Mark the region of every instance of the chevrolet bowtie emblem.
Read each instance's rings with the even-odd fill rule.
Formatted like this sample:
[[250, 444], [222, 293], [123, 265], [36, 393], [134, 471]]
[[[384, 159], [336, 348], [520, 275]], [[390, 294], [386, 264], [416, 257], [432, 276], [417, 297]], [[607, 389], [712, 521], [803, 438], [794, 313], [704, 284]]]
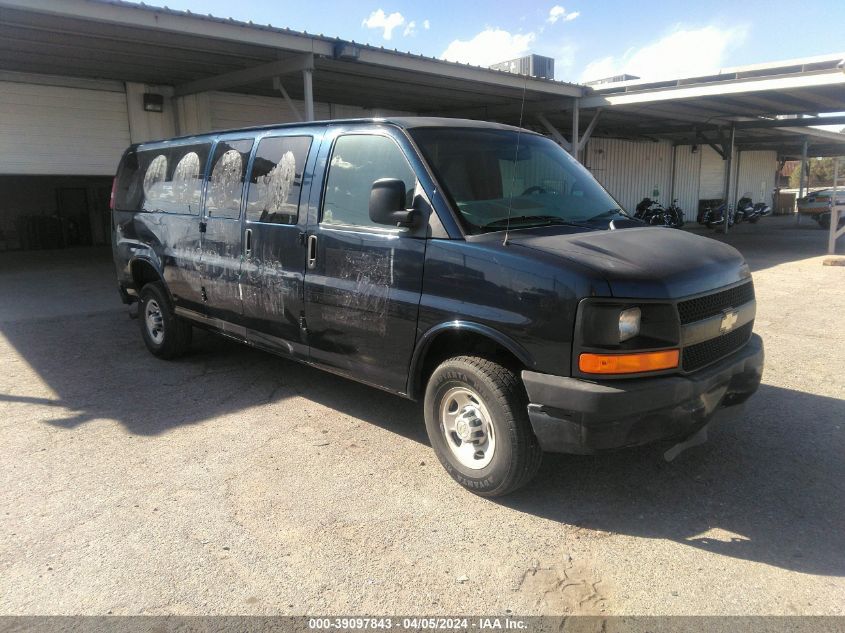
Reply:
[[738, 312], [731, 309], [727, 309], [723, 311], [720, 326], [720, 333], [723, 334], [730, 332], [734, 327], [738, 319]]

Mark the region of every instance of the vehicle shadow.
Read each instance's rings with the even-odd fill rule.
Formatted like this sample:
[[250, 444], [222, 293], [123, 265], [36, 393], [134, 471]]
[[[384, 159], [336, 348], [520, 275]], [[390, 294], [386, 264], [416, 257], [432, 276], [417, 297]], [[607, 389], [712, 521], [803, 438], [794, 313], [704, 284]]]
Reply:
[[[594, 456], [545, 455], [544, 465], [532, 485], [501, 500], [488, 502], [502, 506], [502, 521], [511, 509], [568, 525], [645, 538], [666, 539], [714, 553], [807, 573], [845, 576], [845, 404], [843, 400], [766, 385], [746, 405], [722, 411], [711, 426], [711, 441], [684, 453], [672, 463], [663, 462], [658, 446]], [[30, 291], [26, 318], [9, 312], [8, 320], [0, 319], [0, 349], [4, 370], [0, 401], [8, 424], [44, 423], [60, 429], [77, 429], [93, 420], [115, 420], [135, 435], [154, 436], [228, 415], [251, 416], [282, 428], [281, 414], [274, 406], [296, 397], [305, 401], [297, 411], [309, 410], [318, 424], [330, 425], [332, 410], [374, 425], [415, 442], [428, 444], [419, 404], [197, 330], [191, 354], [173, 363], [154, 359], [144, 348], [137, 326], [115, 302], [112, 292], [93, 305], [89, 293], [71, 305], [73, 293], [58, 294], [62, 280], [51, 281], [52, 301], [62, 300], [63, 315], [43, 314], [36, 291], [20, 281], [1, 294], [11, 302]], [[442, 484], [462, 491], [441, 472]]]
[[709, 443], [681, 454], [672, 464], [661, 459], [664, 446], [653, 446], [596, 456], [547, 455], [534, 484], [498, 502], [507, 507], [569, 525], [646, 538], [668, 539], [717, 554], [764, 563], [807, 573], [840, 576], [845, 573], [845, 401], [763, 384], [755, 396], [741, 407], [722, 410], [711, 425]]
[[200, 423], [232, 413], [273, 418], [266, 406], [300, 395], [319, 406], [313, 407], [314, 420], [319, 421], [322, 408], [338, 411], [364, 421], [379, 424], [408, 439], [424, 443], [425, 433], [421, 412], [415, 403], [296, 362], [253, 349], [196, 328], [191, 351], [181, 359], [166, 362], [152, 357], [141, 342], [137, 321], [128, 319], [124, 311], [103, 312], [60, 321], [54, 319], [0, 324], [0, 332], [56, 396], [48, 398], [19, 387], [11, 393], [0, 393], [0, 401], [39, 407], [45, 423], [70, 430], [95, 419], [116, 419], [132, 434], [144, 436], [161, 435], [176, 427]]
[[[546, 455], [538, 477], [527, 488], [490, 503], [568, 525], [645, 538], [668, 539], [717, 554], [759, 562], [806, 573], [845, 576], [845, 401], [765, 385], [745, 406], [723, 410], [711, 426], [709, 443], [685, 452], [671, 464], [661, 460], [662, 447], [653, 446], [596, 456]], [[3, 333], [57, 396], [53, 398], [21, 391], [0, 396], [0, 400], [38, 407], [45, 423], [70, 430], [95, 419], [116, 419], [135, 435], [158, 435], [180, 426], [197, 424], [228, 414], [264, 416], [270, 424], [275, 414], [265, 405], [296, 397], [304, 398], [319, 424], [331, 425], [327, 409], [368, 422], [414, 442], [427, 443], [420, 405], [339, 377], [239, 345], [212, 334], [198, 332], [191, 354], [176, 362], [163, 362], [147, 354], [132, 322], [122, 313], [94, 314], [72, 332], [56, 327], [55, 321], [5, 325]]]
[[738, 249], [746, 259], [752, 272], [759, 271], [786, 263], [821, 256], [827, 252], [827, 233], [819, 228], [816, 222], [806, 218], [798, 225], [793, 216], [776, 216], [764, 218], [756, 224], [744, 223], [735, 225], [727, 234], [695, 224], [694, 220], [685, 225], [684, 230], [705, 237], [726, 243]]

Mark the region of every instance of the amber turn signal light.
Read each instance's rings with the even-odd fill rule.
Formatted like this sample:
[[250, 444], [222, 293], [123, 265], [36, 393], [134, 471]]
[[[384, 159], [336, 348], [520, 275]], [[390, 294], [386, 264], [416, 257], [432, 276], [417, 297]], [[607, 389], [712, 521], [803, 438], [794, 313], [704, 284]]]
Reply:
[[579, 358], [579, 368], [582, 373], [603, 374], [616, 374], [637, 373], [670, 369], [678, 367], [679, 361], [679, 349], [674, 349], [654, 352], [619, 354], [604, 354], [582, 353]]

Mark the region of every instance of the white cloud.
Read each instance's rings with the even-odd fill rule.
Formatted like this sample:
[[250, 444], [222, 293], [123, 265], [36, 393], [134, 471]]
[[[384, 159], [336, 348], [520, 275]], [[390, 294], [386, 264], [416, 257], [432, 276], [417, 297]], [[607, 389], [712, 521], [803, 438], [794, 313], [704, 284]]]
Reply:
[[713, 25], [700, 28], [684, 28], [677, 26], [673, 31], [652, 43], [640, 48], [630, 48], [620, 56], [608, 56], [589, 63], [583, 72], [581, 79], [587, 81], [628, 73], [649, 80], [669, 79], [713, 73], [723, 66], [729, 52], [745, 39], [748, 30], [744, 27], [722, 28]]
[[383, 38], [390, 41], [394, 29], [401, 26], [405, 23], [405, 19], [400, 12], [395, 12], [388, 15], [381, 9], [379, 9], [370, 13], [369, 17], [362, 21], [362, 25], [371, 29], [383, 29]]
[[566, 21], [571, 21], [577, 18], [581, 14], [576, 11], [568, 13], [565, 8], [559, 5], [555, 5], [550, 10], [546, 22], [554, 24], [561, 20]]
[[415, 35], [416, 31], [416, 21], [410, 21], [407, 25], [403, 32], [403, 36]]
[[430, 22], [428, 19], [424, 19], [422, 24], [424, 29], [427, 30], [431, 29], [430, 28]]
[[469, 40], [453, 40], [441, 55], [442, 59], [482, 66], [488, 66], [495, 63], [518, 57], [526, 53], [536, 37], [533, 32], [525, 33], [511, 33], [501, 29], [488, 27]]

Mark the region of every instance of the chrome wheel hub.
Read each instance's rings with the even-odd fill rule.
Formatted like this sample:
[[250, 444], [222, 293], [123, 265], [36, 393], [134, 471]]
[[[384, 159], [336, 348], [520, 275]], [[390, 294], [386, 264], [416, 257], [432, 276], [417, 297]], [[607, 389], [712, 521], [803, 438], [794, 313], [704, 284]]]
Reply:
[[469, 388], [464, 386], [451, 388], [442, 398], [440, 410], [440, 426], [448, 447], [461, 464], [472, 469], [480, 469], [489, 465], [495, 450], [495, 436], [490, 416], [484, 403], [478, 394]]
[[161, 344], [164, 338], [164, 327], [162, 311], [156, 300], [150, 300], [146, 305], [144, 317], [147, 331], [151, 339], [157, 344]]

